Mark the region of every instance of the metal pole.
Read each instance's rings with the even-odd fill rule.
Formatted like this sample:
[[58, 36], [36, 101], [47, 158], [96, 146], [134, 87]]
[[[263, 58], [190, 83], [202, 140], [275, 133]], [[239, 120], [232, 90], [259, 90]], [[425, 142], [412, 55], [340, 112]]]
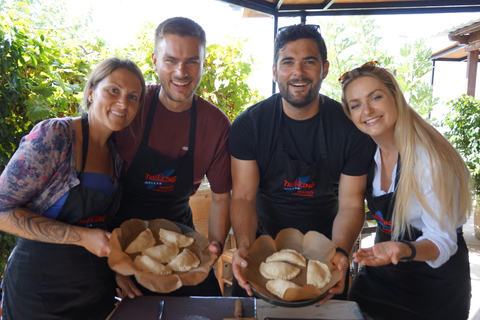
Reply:
[[[274, 31], [273, 36], [274, 42], [277, 33], [278, 27], [278, 16], [276, 13], [274, 16]], [[272, 78], [272, 95], [275, 94], [276, 90], [276, 84], [274, 80]]]

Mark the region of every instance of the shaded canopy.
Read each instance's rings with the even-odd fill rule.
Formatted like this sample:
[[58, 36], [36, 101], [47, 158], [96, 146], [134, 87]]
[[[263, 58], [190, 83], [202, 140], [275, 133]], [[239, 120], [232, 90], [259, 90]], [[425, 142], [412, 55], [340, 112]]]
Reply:
[[[301, 17], [301, 23], [306, 23], [306, 16], [351, 15], [424, 14], [441, 13], [480, 12], [480, 0], [425, 0], [421, 1], [409, 0], [220, 0], [220, 1], [245, 8], [244, 13], [245, 18], [261, 15], [266, 15], [274, 17], [274, 35], [277, 29], [279, 17]], [[470, 25], [463, 26], [454, 30], [449, 33], [450, 40], [458, 42], [454, 45], [432, 55], [431, 59], [435, 64], [435, 60], [446, 60], [467, 61], [467, 94], [475, 96], [475, 88], [480, 42], [480, 22], [475, 22]]]
[[252, 11], [269, 15], [276, 17], [293, 17], [300, 16], [304, 18], [307, 16], [324, 15], [364, 15], [387, 14], [439, 13], [470, 12], [476, 12], [480, 11], [480, 1], [476, 0], [430, 0], [424, 1], [402, 0], [368, 0], [364, 1], [360, 0], [222, 0], [220, 1], [243, 7]]
[[451, 41], [455, 41], [455, 43], [450, 46], [432, 54], [431, 59], [435, 65], [435, 61], [467, 61], [466, 88], [466, 93], [471, 96], [475, 97], [475, 93], [477, 74], [477, 69], [480, 51], [480, 20], [465, 23], [464, 25], [456, 27], [448, 31], [448, 36]]

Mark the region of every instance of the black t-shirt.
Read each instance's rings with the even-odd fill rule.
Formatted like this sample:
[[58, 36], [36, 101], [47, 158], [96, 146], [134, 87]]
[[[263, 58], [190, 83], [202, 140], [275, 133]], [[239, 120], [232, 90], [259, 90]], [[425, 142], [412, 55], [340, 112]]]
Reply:
[[[283, 113], [283, 124], [284, 148], [292, 159], [304, 161], [312, 165], [320, 156], [319, 145], [320, 141], [318, 133], [320, 129], [318, 120], [322, 117], [323, 127], [327, 152], [327, 160], [331, 168], [334, 179], [338, 183], [341, 173], [352, 176], [358, 176], [366, 174], [375, 151], [375, 145], [371, 138], [358, 130], [353, 123], [344, 113], [340, 103], [323, 95], [324, 102], [320, 107], [320, 112], [310, 119], [299, 121], [290, 118]], [[277, 143], [277, 134], [280, 123], [279, 118], [273, 115], [276, 108], [282, 108], [282, 100], [280, 94], [275, 94], [269, 98], [247, 109], [234, 120], [230, 131], [228, 145], [230, 154], [234, 157], [241, 160], [256, 160], [259, 168], [260, 176], [269, 166], [273, 165]]]

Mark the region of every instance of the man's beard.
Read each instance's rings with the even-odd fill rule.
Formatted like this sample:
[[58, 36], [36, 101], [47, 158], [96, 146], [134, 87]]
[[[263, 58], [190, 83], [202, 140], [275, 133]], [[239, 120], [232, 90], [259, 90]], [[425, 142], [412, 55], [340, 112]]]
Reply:
[[317, 98], [320, 90], [321, 83], [318, 84], [318, 86], [311, 86], [307, 93], [301, 98], [296, 98], [291, 94], [289, 90], [290, 87], [287, 81], [287, 85], [283, 85], [279, 83], [279, 87], [281, 96], [291, 105], [296, 108], [302, 108], [307, 106], [313, 101]]

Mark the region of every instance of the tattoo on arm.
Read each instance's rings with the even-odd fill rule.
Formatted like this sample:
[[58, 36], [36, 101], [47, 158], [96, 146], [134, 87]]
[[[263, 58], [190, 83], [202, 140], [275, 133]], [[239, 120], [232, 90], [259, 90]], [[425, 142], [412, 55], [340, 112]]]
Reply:
[[82, 240], [80, 236], [71, 225], [44, 217], [40, 215], [24, 209], [16, 209], [3, 216], [0, 216], [0, 224], [9, 223], [12, 227], [12, 234], [32, 240], [62, 244], [75, 244]]

